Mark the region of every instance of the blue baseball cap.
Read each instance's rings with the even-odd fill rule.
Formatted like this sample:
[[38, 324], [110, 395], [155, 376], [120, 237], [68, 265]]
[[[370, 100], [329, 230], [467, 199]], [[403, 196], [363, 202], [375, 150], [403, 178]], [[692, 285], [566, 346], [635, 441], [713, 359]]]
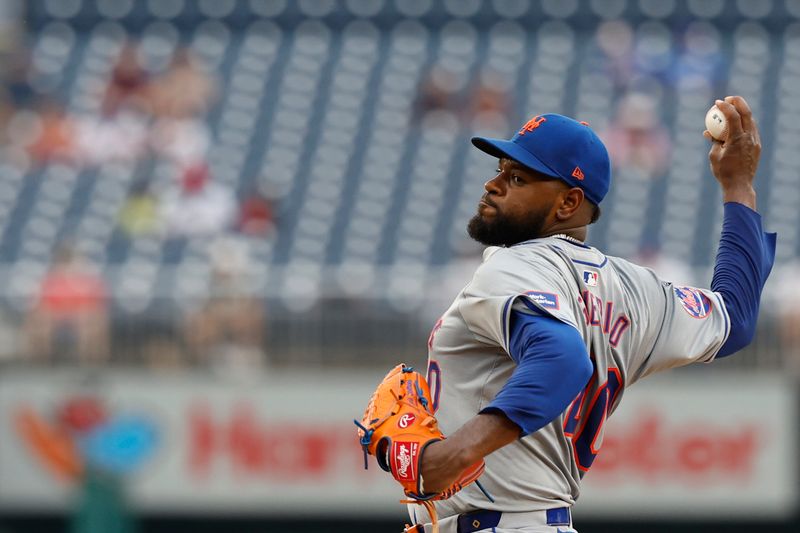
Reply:
[[602, 141], [587, 124], [558, 114], [545, 114], [531, 118], [510, 140], [476, 137], [471, 139], [474, 146], [486, 153], [496, 157], [512, 159], [524, 166], [546, 175], [560, 179], [571, 186], [581, 188], [588, 199], [595, 204], [599, 204], [609, 190], [611, 179], [611, 169], [609, 155]]

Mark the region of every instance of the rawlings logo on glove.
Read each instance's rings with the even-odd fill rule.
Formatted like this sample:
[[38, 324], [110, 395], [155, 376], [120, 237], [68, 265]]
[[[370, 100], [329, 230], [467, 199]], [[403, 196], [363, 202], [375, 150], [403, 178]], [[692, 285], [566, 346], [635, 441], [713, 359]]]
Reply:
[[427, 494], [423, 492], [422, 477], [420, 473], [422, 456], [427, 445], [445, 438], [439, 428], [431, 407], [429, 386], [423, 376], [404, 364], [400, 364], [388, 373], [372, 395], [361, 422], [354, 421], [358, 427], [359, 441], [364, 452], [365, 468], [369, 465], [367, 455], [375, 456], [380, 467], [391, 474], [402, 485], [405, 494], [412, 502], [425, 505], [435, 525], [436, 515], [431, 501], [449, 498], [465, 486], [476, 480], [484, 471], [484, 461], [480, 461], [465, 470], [457, 481], [441, 492]]
[[397, 473], [396, 477], [400, 480], [405, 481], [412, 481], [416, 479], [416, 472], [412, 463], [417, 458], [419, 444], [414, 442], [395, 442], [392, 449], [393, 465], [392, 471]]
[[398, 427], [403, 429], [407, 428], [409, 424], [413, 423], [416, 418], [413, 414], [407, 413], [400, 417], [398, 423]]

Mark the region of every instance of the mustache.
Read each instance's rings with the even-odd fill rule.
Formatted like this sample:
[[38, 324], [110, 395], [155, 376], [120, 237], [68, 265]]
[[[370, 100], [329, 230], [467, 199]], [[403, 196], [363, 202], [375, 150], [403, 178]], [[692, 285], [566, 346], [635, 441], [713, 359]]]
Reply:
[[497, 209], [497, 205], [492, 201], [489, 199], [488, 195], [484, 194], [481, 198], [481, 201], [486, 204], [493, 208]]

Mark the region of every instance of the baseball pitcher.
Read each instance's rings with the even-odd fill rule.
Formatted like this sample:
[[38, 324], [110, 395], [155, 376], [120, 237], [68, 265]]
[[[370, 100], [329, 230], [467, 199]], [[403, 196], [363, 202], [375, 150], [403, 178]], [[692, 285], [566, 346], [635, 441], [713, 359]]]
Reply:
[[581, 481], [602, 449], [605, 422], [618, 406], [628, 386], [655, 372], [727, 356], [748, 345], [754, 335], [761, 291], [774, 262], [775, 235], [763, 232], [753, 185], [761, 149], [758, 129], [745, 99], [733, 95], [715, 103], [728, 121], [728, 137], [720, 142], [703, 133], [712, 144], [708, 159], [723, 192], [724, 218], [711, 289], [673, 285], [650, 270], [605, 254], [585, 243], [587, 227], [599, 217], [601, 203], [611, 184], [610, 162], [605, 147], [588, 125], [554, 113], [533, 117], [509, 140], [472, 138], [475, 147], [499, 159], [496, 174], [485, 183], [485, 191], [468, 229], [471, 237], [487, 246], [482, 265], [436, 324], [430, 336], [426, 378], [401, 364], [377, 390], [360, 424], [359, 435], [365, 451], [404, 485], [412, 523], [405, 531], [461, 533], [484, 532], [574, 533], [571, 510], [579, 495]]

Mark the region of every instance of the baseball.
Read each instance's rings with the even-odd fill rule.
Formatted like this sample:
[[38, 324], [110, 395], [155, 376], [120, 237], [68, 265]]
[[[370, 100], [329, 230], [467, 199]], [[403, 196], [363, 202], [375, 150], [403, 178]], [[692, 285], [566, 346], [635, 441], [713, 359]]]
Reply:
[[725, 117], [716, 105], [714, 105], [708, 111], [705, 118], [705, 128], [709, 131], [713, 138], [719, 141], [723, 141], [726, 139], [728, 131], [726, 119]]

